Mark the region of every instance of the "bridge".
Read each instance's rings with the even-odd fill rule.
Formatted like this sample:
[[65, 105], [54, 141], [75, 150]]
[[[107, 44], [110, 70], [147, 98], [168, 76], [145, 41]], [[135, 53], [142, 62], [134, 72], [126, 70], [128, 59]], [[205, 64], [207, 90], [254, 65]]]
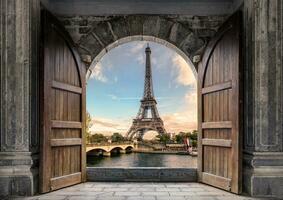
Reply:
[[115, 152], [124, 153], [131, 152], [131, 150], [135, 148], [135, 144], [133, 143], [99, 143], [97, 144], [87, 144], [86, 147], [86, 153], [90, 152], [91, 151], [96, 150], [94, 153], [96, 152], [104, 154], [102, 155], [104, 156], [111, 156], [111, 153]]

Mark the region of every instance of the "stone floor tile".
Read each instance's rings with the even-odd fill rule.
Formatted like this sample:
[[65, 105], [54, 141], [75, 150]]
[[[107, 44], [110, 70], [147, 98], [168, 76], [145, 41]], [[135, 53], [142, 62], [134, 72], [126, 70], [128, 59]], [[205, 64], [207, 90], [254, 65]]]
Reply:
[[135, 188], [137, 187], [132, 187], [128, 189], [130, 190], [129, 191], [144, 192], [152, 192], [156, 191], [157, 188], [151, 187], [143, 187]]
[[177, 196], [170, 196], [166, 197], [162, 196], [157, 196], [156, 199], [159, 200], [186, 200], [186, 198], [185, 197]]
[[164, 187], [166, 188], [156, 188], [156, 191], [165, 191], [169, 192], [170, 191], [179, 192], [182, 190], [178, 187], [174, 187], [170, 188]]
[[185, 188], [189, 188], [193, 185], [189, 184], [174, 184], [170, 183], [172, 184], [166, 184], [166, 187], [176, 187]]
[[157, 192], [142, 192], [142, 196], [169, 196], [169, 192], [163, 191], [164, 192], [159, 192], [155, 191]]
[[[111, 183], [103, 182], [88, 182], [59, 190], [42, 195], [32, 197], [22, 198], [14, 198], [15, 200], [19, 199], [30, 200], [95, 200], [260, 200], [260, 198], [253, 198], [245, 196], [236, 195], [210, 186], [198, 183], [158, 183], [150, 182], [152, 183], [136, 182]], [[261, 198], [262, 200], [265, 198]]]
[[124, 187], [120, 188], [121, 187], [115, 187], [111, 188], [107, 187], [108, 188], [104, 188], [103, 191], [106, 192], [124, 192], [129, 190], [130, 189], [125, 187], [124, 189]]
[[134, 197], [128, 197], [127, 200], [156, 200], [156, 197], [154, 196], [138, 196]]
[[84, 188], [78, 189], [78, 191], [83, 192], [100, 192], [104, 191], [105, 188], [103, 187], [93, 187], [91, 188]]
[[138, 192], [128, 191], [126, 192], [115, 192], [114, 196], [140, 196], [141, 194], [141, 192]]

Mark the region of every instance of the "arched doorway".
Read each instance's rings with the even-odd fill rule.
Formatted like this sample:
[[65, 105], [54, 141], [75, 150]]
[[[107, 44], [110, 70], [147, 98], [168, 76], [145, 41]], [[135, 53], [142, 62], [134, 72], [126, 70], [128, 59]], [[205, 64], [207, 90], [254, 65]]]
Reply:
[[[204, 69], [206, 69], [208, 65], [212, 67], [224, 66], [225, 53], [233, 57], [230, 61], [233, 69], [239, 65], [239, 54], [234, 55], [235, 52], [239, 52], [239, 46], [233, 44], [232, 41], [240, 42], [238, 28], [237, 16], [224, 25], [224, 30], [232, 30], [232, 34], [227, 36], [229, 42], [225, 43], [219, 42], [229, 32], [224, 31], [220, 32], [220, 36], [216, 36], [217, 44], [212, 45], [212, 50], [206, 51], [201, 67], [202, 72], [198, 74], [199, 86], [199, 96], [201, 100], [199, 103], [199, 121], [201, 125], [198, 130], [209, 129], [232, 129], [234, 135], [228, 140], [218, 137], [216, 133], [216, 138], [207, 138], [203, 135], [199, 136], [200, 146], [200, 157], [202, 158], [213, 151], [218, 152], [218, 149], [213, 149], [214, 146], [227, 148], [232, 157], [236, 159], [237, 167], [241, 161], [240, 155], [239, 118], [239, 109], [226, 110], [234, 114], [234, 118], [228, 121], [221, 121], [221, 117], [210, 118], [215, 121], [204, 120], [203, 108], [205, 108], [202, 94], [217, 92], [221, 90], [230, 89], [234, 90], [234, 95], [228, 98], [234, 100], [227, 103], [235, 108], [239, 108], [238, 102], [239, 98], [239, 71], [231, 71], [231, 81], [228, 86], [220, 81], [217, 84], [211, 83], [208, 88], [203, 87], [202, 82], [206, 74]], [[132, 36], [141, 35], [149, 35], [152, 40], [160, 41], [156, 37], [173, 44], [172, 47], [176, 47], [189, 63], [193, 63], [190, 60], [197, 62], [202, 54], [206, 45], [207, 41], [200, 38], [180, 23], [165, 19], [161, 22], [157, 20], [158, 25], [147, 22], [152, 25], [144, 27], [136, 22], [143, 19], [142, 15], [126, 19], [124, 18], [115, 19], [114, 25], [119, 25], [120, 30], [129, 30], [131, 31], [118, 32], [120, 35], [115, 34], [114, 27], [106, 21], [105, 23], [96, 24], [98, 29], [93, 29], [83, 37], [80, 40], [77, 45], [82, 58], [86, 63], [96, 62], [95, 59], [99, 54], [103, 55], [102, 51], [107, 52], [108, 45], [122, 38], [126, 38], [131, 39]], [[47, 153], [41, 156], [42, 160], [41, 166], [44, 172], [44, 167], [46, 157], [52, 160], [60, 166], [60, 156], [57, 161], [55, 154], [51, 155], [52, 147], [59, 143], [63, 146], [79, 146], [79, 152], [84, 152], [84, 140], [83, 131], [84, 117], [79, 117], [77, 122], [82, 124], [67, 122], [65, 121], [52, 128], [69, 129], [80, 129], [80, 137], [70, 140], [66, 140], [50, 138], [52, 127], [48, 126], [41, 143], [48, 149], [43, 148]], [[56, 173], [51, 174], [48, 170], [40, 176], [47, 181], [41, 186], [46, 188], [41, 191], [45, 192], [63, 187], [84, 181], [85, 158], [82, 154], [78, 162], [80, 166], [75, 174], [70, 171], [58, 177]], [[233, 169], [233, 172], [229, 171], [227, 177], [222, 177], [212, 171], [206, 172], [202, 161], [199, 169], [201, 181], [236, 193], [240, 192], [241, 177], [240, 176], [240, 167]], [[85, 113], [84, 98], [85, 93], [84, 86], [85, 82], [82, 74], [84, 69], [76, 57], [72, 53], [73, 57], [69, 60], [77, 60], [78, 73], [81, 77], [80, 101], [76, 102], [81, 107], [77, 109], [72, 109], [75, 115]], [[78, 93], [78, 88], [58, 86], [50, 85], [44, 80], [43, 84], [47, 86], [44, 90], [48, 97], [50, 88], [55, 88], [73, 93]], [[219, 163], [220, 153], [217, 158], [211, 157], [211, 162], [216, 171], [221, 169], [217, 164]], [[44, 64], [44, 71], [48, 72], [52, 71], [56, 74], [50, 66], [54, 66], [54, 63], [48, 62]], [[214, 51], [217, 45], [224, 46], [221, 50], [222, 54], [212, 57], [218, 51]], [[62, 103], [62, 111], [64, 111], [64, 106], [71, 102], [67, 94], [67, 100], [57, 101]], [[228, 165], [230, 170], [232, 168], [233, 159], [221, 160]], [[55, 30], [61, 27], [54, 22], [46, 26], [51, 27]], [[211, 151], [204, 152], [205, 146], [213, 146]], [[58, 39], [47, 43], [56, 46]], [[52, 110], [48, 101], [46, 107], [47, 111]], [[218, 114], [219, 112], [208, 111], [208, 115]], [[47, 126], [54, 119], [48, 118]], [[57, 32], [57, 37], [62, 37], [61, 33]], [[64, 62], [64, 57], [59, 57], [58, 59]], [[218, 62], [208, 63], [212, 60], [215, 61], [219, 58]], [[62, 73], [63, 77], [68, 76], [68, 73]], [[53, 51], [60, 51], [60, 47]], [[166, 29], [165, 33], [161, 27]], [[212, 99], [210, 102], [215, 103]], [[126, 21], [127, 23], [120, 25]], [[70, 48], [69, 51], [74, 52]], [[47, 76], [45, 72], [44, 78]], [[71, 121], [68, 117], [67, 121]], [[147, 36], [140, 36], [142, 38]], [[70, 44], [66, 43], [65, 46]]]

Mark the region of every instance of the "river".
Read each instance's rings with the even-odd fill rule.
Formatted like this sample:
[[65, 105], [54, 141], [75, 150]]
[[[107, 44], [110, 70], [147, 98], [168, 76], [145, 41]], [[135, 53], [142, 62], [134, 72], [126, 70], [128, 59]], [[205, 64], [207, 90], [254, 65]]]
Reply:
[[114, 156], [108, 157], [101, 157], [89, 156], [87, 159], [87, 166], [90, 167], [123, 167], [127, 168], [128, 167], [160, 167], [183, 168], [197, 168], [197, 157], [192, 157], [188, 155], [161, 154], [140, 153], [136, 153], [132, 152], [134, 153], [124, 154], [119, 154]]

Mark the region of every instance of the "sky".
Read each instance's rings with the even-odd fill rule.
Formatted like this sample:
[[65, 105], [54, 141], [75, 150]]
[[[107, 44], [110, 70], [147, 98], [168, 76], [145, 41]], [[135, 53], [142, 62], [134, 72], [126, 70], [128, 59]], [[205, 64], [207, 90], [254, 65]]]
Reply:
[[[166, 131], [172, 133], [177, 133], [181, 131], [190, 131], [197, 128], [197, 110], [196, 87], [196, 80], [190, 66], [186, 62], [182, 57], [173, 50], [163, 45], [152, 42], [140, 41], [135, 41], [120, 45], [104, 55], [94, 68], [90, 78], [87, 83], [87, 110], [91, 115], [93, 124], [90, 130], [93, 133], [101, 133], [106, 135], [110, 135], [115, 132], [125, 134], [130, 127], [133, 119], [137, 114], [143, 93], [145, 66], [145, 49], [148, 42], [151, 49], [151, 61], [154, 92], [160, 117], [163, 119]], [[152, 132], [147, 136], [146, 139], [150, 139], [154, 134]]]

